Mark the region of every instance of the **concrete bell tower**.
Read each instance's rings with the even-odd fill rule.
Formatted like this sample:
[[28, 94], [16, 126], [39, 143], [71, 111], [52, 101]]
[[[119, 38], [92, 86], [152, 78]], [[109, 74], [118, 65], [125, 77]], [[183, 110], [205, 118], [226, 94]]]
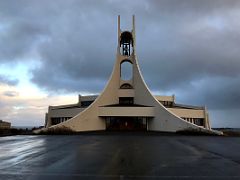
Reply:
[[[114, 65], [112, 73], [107, 84], [102, 92], [93, 103], [84, 110], [72, 118], [59, 124], [52, 126], [48, 128], [59, 128], [66, 127], [71, 129], [74, 131], [92, 131], [114, 129], [115, 127], [122, 128], [132, 128], [144, 130], [172, 132], [187, 129], [195, 129], [199, 131], [205, 131], [212, 132], [212, 130], [196, 125], [185, 120], [171, 112], [160, 103], [152, 94], [146, 84], [141, 73], [138, 62], [136, 52], [135, 18], [133, 15], [132, 20], [132, 31], [122, 31], [120, 27], [120, 16], [118, 16], [118, 41], [115, 65]], [[127, 79], [124, 78], [123, 66], [127, 63], [130, 68], [130, 77]]]

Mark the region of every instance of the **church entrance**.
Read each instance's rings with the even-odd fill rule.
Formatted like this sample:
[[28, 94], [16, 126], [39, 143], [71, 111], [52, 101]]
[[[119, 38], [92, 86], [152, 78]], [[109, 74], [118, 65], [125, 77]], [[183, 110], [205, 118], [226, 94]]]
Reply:
[[147, 117], [106, 117], [106, 129], [110, 131], [147, 131]]

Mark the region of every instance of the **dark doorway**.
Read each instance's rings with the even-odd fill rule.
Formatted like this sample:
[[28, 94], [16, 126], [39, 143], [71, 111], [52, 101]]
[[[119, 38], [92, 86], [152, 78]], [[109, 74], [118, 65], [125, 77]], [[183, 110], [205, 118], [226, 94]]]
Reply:
[[110, 131], [146, 131], [147, 129], [147, 118], [145, 117], [106, 117], [106, 129]]

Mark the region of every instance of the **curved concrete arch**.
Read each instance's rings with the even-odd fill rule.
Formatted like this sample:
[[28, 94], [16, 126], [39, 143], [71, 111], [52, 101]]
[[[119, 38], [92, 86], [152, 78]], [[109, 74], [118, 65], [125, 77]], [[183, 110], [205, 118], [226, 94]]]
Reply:
[[[143, 101], [148, 104], [145, 105], [154, 105], [155, 107], [155, 116], [153, 120], [148, 123], [149, 130], [159, 131], [176, 132], [176, 131], [190, 128], [195, 129], [200, 129], [205, 130], [205, 128], [196, 125], [186, 121], [171, 112], [166, 108], [153, 96], [145, 82], [143, 78], [137, 61], [136, 62], [136, 69], [137, 69], [136, 73], [138, 73], [140, 78], [139, 77], [139, 81], [142, 83], [138, 85], [143, 87], [137, 87], [140, 89], [145, 90], [145, 92], [140, 92], [142, 93], [138, 95], [141, 96], [141, 101], [135, 103], [142, 103], [142, 101]], [[135, 97], [137, 93], [138, 92], [135, 92]], [[138, 82], [138, 79], [137, 81], [134, 82]]]

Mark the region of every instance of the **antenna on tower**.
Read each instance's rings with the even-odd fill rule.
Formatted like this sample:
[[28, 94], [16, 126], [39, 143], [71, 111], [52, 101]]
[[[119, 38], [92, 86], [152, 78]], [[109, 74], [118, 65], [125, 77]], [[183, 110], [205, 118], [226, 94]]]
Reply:
[[133, 15], [132, 18], [132, 35], [134, 40], [133, 41], [133, 47], [135, 47], [136, 43], [135, 29], [135, 15]]
[[132, 29], [134, 33], [135, 31], [135, 15], [133, 15], [132, 18]]
[[118, 15], [118, 34], [122, 33], [121, 32], [120, 23], [120, 15]]

